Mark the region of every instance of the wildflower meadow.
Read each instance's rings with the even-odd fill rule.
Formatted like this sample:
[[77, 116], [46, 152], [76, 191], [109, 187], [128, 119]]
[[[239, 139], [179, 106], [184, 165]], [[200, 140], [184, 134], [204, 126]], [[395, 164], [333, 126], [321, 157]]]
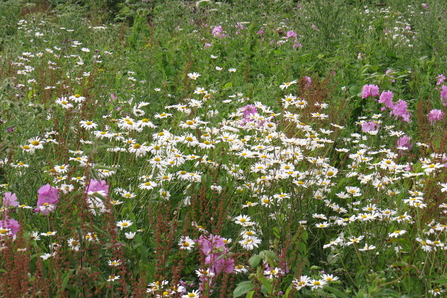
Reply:
[[0, 297], [247, 297], [447, 297], [447, 125], [447, 2], [436, 0], [330, 0], [202, 0], [198, 1], [166, 0], [34, 0], [2, 0], [0, 6]]

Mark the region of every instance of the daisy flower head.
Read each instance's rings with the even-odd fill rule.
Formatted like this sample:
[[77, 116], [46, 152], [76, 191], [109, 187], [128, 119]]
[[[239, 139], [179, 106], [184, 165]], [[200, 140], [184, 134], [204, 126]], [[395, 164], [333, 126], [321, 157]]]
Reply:
[[120, 276], [118, 275], [113, 275], [113, 274], [109, 276], [107, 280], [109, 282], [111, 282], [119, 280]]
[[73, 104], [70, 103], [66, 97], [60, 97], [62, 98], [58, 98], [55, 102], [57, 104], [61, 106], [62, 108], [67, 109], [73, 108]]
[[85, 101], [86, 99], [86, 98], [78, 94], [77, 94], [70, 96], [69, 99], [70, 100], [77, 103], [81, 103]]
[[396, 238], [401, 235], [402, 235], [406, 233], [406, 230], [397, 230], [389, 234], [389, 237], [394, 238], [392, 237]]
[[250, 217], [246, 215], [239, 215], [234, 219], [236, 223], [245, 227], [253, 225], [253, 224]]
[[311, 289], [313, 290], [317, 289], [322, 288], [327, 284], [327, 281], [323, 279], [319, 279], [321, 280], [311, 280], [310, 283]]
[[33, 149], [43, 149], [44, 140], [43, 142], [39, 137], [35, 137], [28, 140], [29, 144], [29, 146]]
[[187, 74], [189, 78], [193, 79], [191, 80], [195, 80], [202, 75], [198, 74], [200, 73], [194, 72], [193, 73], [189, 73]]
[[80, 247], [80, 241], [73, 238], [69, 238], [71, 239], [67, 240], [69, 248], [75, 251], [79, 251]]
[[280, 86], [280, 87], [282, 90], [287, 89], [290, 85], [298, 83], [297, 82], [295, 79], [294, 81], [286, 82], [281, 85]]
[[310, 286], [311, 284], [311, 279], [307, 276], [302, 276], [298, 279], [294, 279], [292, 282], [293, 285], [296, 290], [300, 290], [302, 288], [306, 286]]
[[116, 267], [120, 265], [121, 265], [121, 260], [119, 259], [115, 260], [110, 260], [108, 261], [108, 265], [112, 267]]
[[81, 127], [88, 130], [95, 129], [98, 125], [95, 123], [91, 121], [87, 120], [82, 120], [84, 121], [80, 121]]
[[191, 250], [195, 244], [194, 240], [187, 236], [182, 236], [179, 241], [178, 244], [180, 247], [180, 249], [187, 250]]
[[192, 290], [194, 291], [185, 294], [180, 297], [184, 298], [199, 298], [200, 296], [200, 291], [196, 290]]
[[130, 227], [133, 223], [132, 221], [128, 220], [124, 220], [117, 222], [117, 227], [119, 227], [122, 231], [122, 229]]

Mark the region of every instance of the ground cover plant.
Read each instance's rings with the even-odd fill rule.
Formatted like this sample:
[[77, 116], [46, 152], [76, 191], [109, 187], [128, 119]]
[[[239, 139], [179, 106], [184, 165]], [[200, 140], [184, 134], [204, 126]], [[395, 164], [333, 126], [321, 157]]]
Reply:
[[288, 1], [10, 1], [0, 4], [0, 194], [2, 198], [0, 226], [0, 296], [5, 297], [443, 297], [446, 291], [446, 217], [447, 167], [445, 116], [447, 101], [446, 5], [437, 1]]

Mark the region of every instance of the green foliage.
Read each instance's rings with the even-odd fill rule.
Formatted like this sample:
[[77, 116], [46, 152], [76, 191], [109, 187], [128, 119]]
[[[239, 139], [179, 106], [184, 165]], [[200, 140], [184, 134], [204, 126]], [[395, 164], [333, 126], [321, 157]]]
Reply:
[[[433, 108], [446, 112], [440, 93], [445, 72], [446, 4], [441, 1], [427, 1], [428, 7], [402, 0], [382, 6], [382, 1], [359, 0], [315, 1], [145, 1], [51, 0], [28, 2], [3, 0], [0, 20], [0, 194], [16, 193], [20, 206], [2, 203], [0, 273], [0, 296], [84, 296], [119, 297], [145, 295], [173, 296], [181, 281], [186, 283], [185, 294], [202, 287], [202, 296], [243, 297], [420, 297], [445, 291], [445, 203], [445, 118], [430, 122], [426, 116]], [[362, 98], [364, 85], [373, 85], [408, 103], [412, 123], [395, 118], [376, 95]], [[36, 207], [39, 188], [47, 184], [58, 189], [59, 202]], [[5, 215], [22, 225], [14, 239]], [[212, 235], [220, 237], [211, 249], [197, 241]], [[412, 149], [398, 147], [397, 140], [404, 135], [411, 137]], [[378, 128], [368, 133], [361, 129], [364, 122], [375, 122]], [[105, 182], [107, 189], [89, 189], [94, 180]], [[51, 208], [48, 216], [39, 212], [40, 208]]]

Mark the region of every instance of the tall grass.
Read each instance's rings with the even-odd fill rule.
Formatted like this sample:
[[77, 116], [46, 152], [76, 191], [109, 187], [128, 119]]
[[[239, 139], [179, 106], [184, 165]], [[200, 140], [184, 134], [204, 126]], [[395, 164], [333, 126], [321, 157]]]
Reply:
[[207, 1], [38, 1], [34, 3], [6, 1], [0, 17], [9, 21], [0, 26], [0, 188], [3, 199], [1, 221], [0, 293], [4, 297], [337, 297], [419, 297], [442, 296], [445, 291], [445, 229], [446, 155], [445, 108], [447, 101], [446, 68], [444, 50], [445, 5], [440, 2], [397, 1], [385, 6], [379, 1], [235, 1]]

